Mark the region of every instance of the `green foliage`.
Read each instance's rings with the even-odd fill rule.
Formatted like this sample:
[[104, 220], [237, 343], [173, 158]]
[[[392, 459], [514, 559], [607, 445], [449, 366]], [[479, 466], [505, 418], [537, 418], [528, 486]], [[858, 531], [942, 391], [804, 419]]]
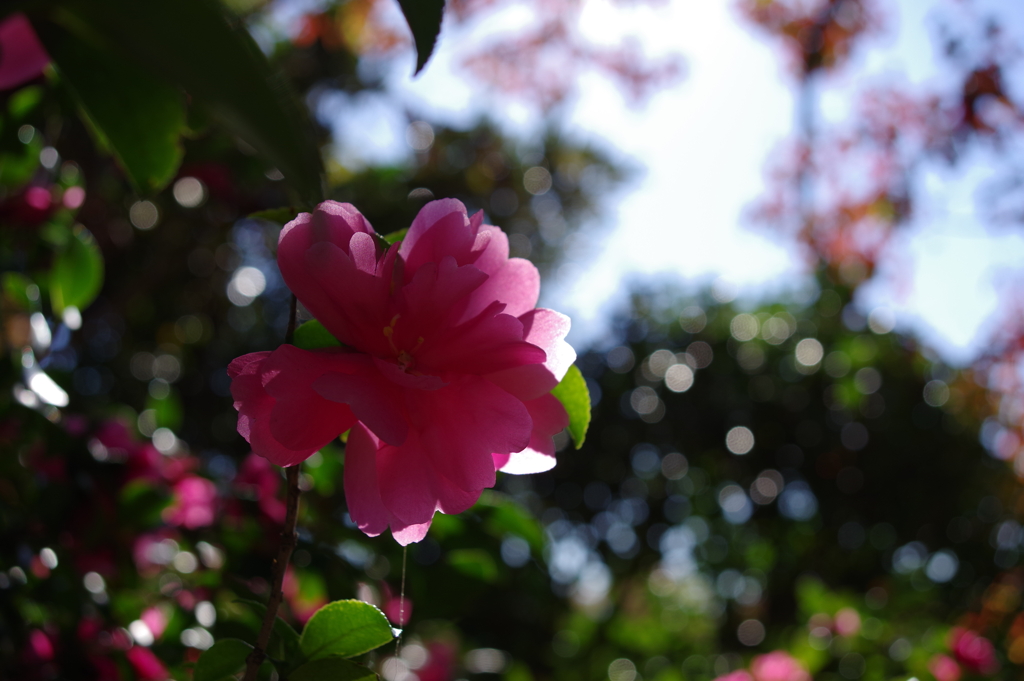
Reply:
[[52, 307], [59, 314], [72, 305], [82, 310], [93, 301], [101, 289], [104, 276], [104, 263], [102, 254], [91, 233], [83, 227], [77, 225], [72, 231], [70, 237], [64, 247], [55, 256], [50, 278], [50, 292]]
[[55, 22], [36, 21], [36, 29], [53, 60], [63, 84], [71, 90], [92, 127], [100, 146], [110, 149], [137, 190], [148, 193], [160, 190], [175, 176], [183, 154], [179, 138], [185, 119], [181, 94], [175, 87], [160, 79], [131, 59], [126, 59], [99, 36], [86, 30], [74, 31], [75, 19], [57, 13], [58, 21], [70, 19], [67, 26]]
[[[145, 67], [170, 84], [180, 87], [207, 107], [212, 114], [260, 152], [283, 173], [287, 182], [306, 204], [318, 203], [323, 197], [321, 156], [310, 135], [305, 113], [287, 85], [270, 68], [265, 58], [243, 27], [231, 25], [219, 4], [202, 0], [154, 0], [143, 3], [126, 0], [63, 0], [48, 17], [75, 31], [79, 37], [94, 36], [109, 46], [116, 46], [122, 59]], [[47, 23], [34, 16], [34, 24], [46, 35]], [[121, 102], [133, 94], [129, 93], [106, 94]], [[58, 69], [64, 70], [71, 66], [55, 54]], [[89, 93], [81, 90], [79, 95], [85, 103], [93, 100]], [[88, 88], [100, 87], [91, 81]]]
[[323, 681], [329, 679], [333, 681], [360, 681], [377, 679], [377, 674], [365, 667], [340, 658], [325, 658], [306, 663], [298, 668], [288, 676], [289, 681]]
[[281, 208], [267, 209], [248, 214], [251, 219], [260, 219], [284, 225], [292, 220], [296, 217], [298, 211], [291, 208], [283, 207]]
[[332, 347], [340, 347], [343, 345], [316, 319], [305, 322], [296, 328], [294, 334], [294, 345], [302, 349], [311, 350]]
[[569, 417], [569, 432], [577, 449], [583, 446], [591, 419], [591, 400], [586, 382], [577, 366], [573, 364], [559, 384], [552, 390], [552, 394], [563, 404]]
[[537, 519], [526, 509], [520, 504], [506, 495], [490, 490], [485, 490], [476, 505], [477, 509], [490, 508], [491, 512], [487, 517], [485, 523], [488, 530], [496, 536], [514, 535], [522, 538], [529, 544], [532, 550], [539, 554], [543, 549], [544, 536], [543, 528]]
[[399, 0], [399, 4], [413, 35], [417, 53], [417, 62], [415, 73], [419, 73], [424, 67], [433, 51], [441, 26], [445, 4], [444, 0]]
[[[296, 630], [278, 615], [275, 619], [272, 630], [267, 652], [271, 658], [291, 663], [302, 659], [300, 644], [300, 636]], [[265, 616], [266, 607], [263, 603], [247, 599], [239, 599], [239, 602], [246, 604], [259, 616], [260, 620]]]
[[211, 647], [202, 653], [194, 668], [193, 675], [193, 681], [221, 681], [230, 678], [244, 667], [247, 656], [253, 650], [253, 646], [241, 640], [232, 638], [225, 638], [219, 640]]
[[382, 236], [388, 245], [393, 245], [404, 239], [410, 228], [404, 228]]
[[486, 583], [493, 583], [497, 581], [499, 576], [498, 568], [492, 555], [483, 549], [467, 548], [453, 550], [447, 554], [447, 562], [456, 570], [462, 574], [482, 581]]
[[[16, 272], [5, 272], [0, 280], [0, 284], [4, 295], [21, 308], [25, 310], [31, 309], [35, 301], [29, 294], [30, 287], [35, 286], [31, 279], [24, 275]], [[36, 291], [36, 300], [38, 297], [38, 292]]]
[[307, 622], [300, 639], [300, 647], [306, 658], [312, 661], [332, 657], [353, 657], [387, 644], [394, 638], [388, 620], [379, 609], [365, 602], [354, 600], [342, 600], [330, 603], [319, 609]]

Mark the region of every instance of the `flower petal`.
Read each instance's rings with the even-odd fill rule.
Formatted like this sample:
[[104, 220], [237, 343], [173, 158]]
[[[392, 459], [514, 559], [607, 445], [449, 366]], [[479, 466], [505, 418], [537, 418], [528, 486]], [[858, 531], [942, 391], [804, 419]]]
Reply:
[[563, 377], [576, 358], [576, 353], [564, 339], [570, 329], [570, 321], [568, 317], [558, 312], [541, 308], [529, 312], [519, 317], [524, 327], [524, 340], [545, 350], [546, 358], [543, 363], [515, 367], [493, 373], [486, 376], [489, 380], [523, 400], [533, 400], [549, 392]]
[[345, 494], [350, 516], [360, 530], [370, 536], [377, 536], [387, 529], [391, 516], [381, 499], [376, 459], [380, 441], [364, 426], [358, 424], [352, 428], [345, 449], [344, 484]]
[[461, 374], [481, 375], [529, 364], [542, 364], [546, 359], [546, 353], [539, 347], [523, 340], [524, 332], [522, 322], [512, 316], [498, 313], [503, 304], [495, 302], [488, 310], [468, 322], [455, 326], [445, 327], [426, 339], [416, 356], [424, 370], [436, 373], [451, 372]]
[[468, 218], [465, 206], [457, 199], [444, 199], [427, 203], [420, 211], [414, 220], [401, 244], [399, 252], [405, 262], [407, 282], [420, 267], [429, 262], [438, 262], [446, 256], [452, 256], [460, 265], [469, 264], [477, 231]]
[[469, 303], [460, 321], [471, 319], [495, 302], [506, 304], [504, 312], [512, 316], [518, 317], [534, 309], [538, 300], [540, 287], [540, 277], [537, 268], [527, 260], [519, 258], [513, 258], [508, 260], [471, 294]]
[[402, 521], [398, 525], [404, 525], [429, 523], [436, 509], [438, 500], [431, 484], [433, 474], [427, 459], [414, 432], [410, 436], [400, 448], [383, 443], [377, 452], [377, 472], [380, 483], [380, 496], [385, 506], [394, 518], [392, 522], [392, 530], [396, 527], [394, 520]]
[[[388, 313], [384, 308], [390, 281], [383, 278], [391, 272], [375, 272], [376, 245], [372, 237], [373, 229], [361, 214], [350, 204], [327, 201], [317, 206], [313, 213], [301, 213], [282, 230], [278, 245], [278, 262], [283, 278], [292, 291], [324, 326], [343, 342], [367, 351], [373, 351], [375, 347], [363, 347], [384, 326], [377, 321]], [[375, 310], [375, 314], [368, 315], [366, 310]]]
[[495, 470], [492, 452], [505, 453], [522, 450], [529, 444], [533, 424], [529, 412], [522, 402], [484, 379], [467, 376], [439, 390], [414, 396], [420, 399], [410, 404], [410, 415], [425, 452], [434, 470], [462, 490], [477, 492], [495, 483]]
[[312, 389], [332, 403], [347, 404], [358, 419], [379, 437], [390, 444], [401, 445], [408, 435], [408, 419], [404, 408], [403, 389], [383, 376], [376, 367], [356, 373], [331, 372], [320, 376], [312, 385]]
[[478, 269], [488, 275], [494, 275], [509, 260], [509, 243], [507, 235], [499, 228], [491, 225], [483, 225], [477, 233], [475, 242], [472, 250], [476, 255], [473, 265]]
[[393, 528], [393, 535], [396, 541], [402, 546], [421, 541], [426, 535], [432, 522], [430, 521], [424, 523], [400, 526], [397, 529]]
[[[527, 401], [525, 405], [533, 421], [533, 428], [529, 445], [521, 451], [512, 453], [499, 465], [502, 472], [513, 474], [530, 474], [543, 472], [552, 469], [556, 463], [553, 437], [568, 426], [569, 419], [564, 407], [554, 396], [547, 394], [535, 400]], [[495, 454], [495, 465], [499, 464], [500, 460], [499, 456]]]
[[282, 345], [268, 356], [260, 370], [267, 393], [275, 400], [269, 416], [269, 431], [277, 441], [294, 450], [318, 449], [352, 426], [357, 418], [348, 406], [325, 399], [314, 390], [315, 382], [327, 373], [365, 371], [366, 359], [354, 354], [336, 350], [306, 351], [290, 345]]
[[[313, 425], [310, 429], [316, 436], [295, 442], [282, 442], [271, 430], [272, 415], [281, 400], [286, 404], [295, 401], [306, 405], [307, 409], [317, 409], [316, 401], [327, 402], [309, 390], [303, 390], [301, 376], [277, 386], [280, 390], [279, 399], [269, 393], [266, 384], [275, 377], [267, 367], [273, 355], [280, 352], [280, 348], [273, 353], [266, 352], [254, 353], [236, 359], [229, 367], [229, 374], [232, 378], [231, 390], [235, 401], [234, 406], [239, 411], [238, 431], [251, 445], [255, 453], [280, 466], [294, 465], [304, 460], [350, 426], [354, 419], [347, 407], [336, 405], [329, 421]], [[288, 383], [294, 383], [294, 391], [288, 388]]]

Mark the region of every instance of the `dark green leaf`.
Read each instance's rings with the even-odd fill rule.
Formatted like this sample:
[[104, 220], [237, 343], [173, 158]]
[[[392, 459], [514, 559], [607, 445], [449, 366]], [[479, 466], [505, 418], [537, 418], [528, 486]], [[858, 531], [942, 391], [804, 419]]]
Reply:
[[13, 272], [8, 272], [3, 274], [2, 281], [2, 290], [4, 295], [12, 302], [24, 310], [28, 310], [34, 307], [33, 303], [38, 299], [38, 288], [34, 292], [34, 298], [29, 288], [35, 285], [31, 279], [19, 273]]
[[384, 234], [382, 238], [386, 241], [387, 244], [392, 245], [404, 239], [410, 228], [403, 228], [405, 229], [398, 230], [385, 235]]
[[322, 161], [304, 109], [280, 75], [273, 73], [265, 56], [242, 26], [231, 22], [220, 2], [201, 0], [63, 0], [61, 14], [72, 15], [79, 23], [119, 48], [130, 59], [154, 71], [170, 82], [181, 87], [232, 131], [256, 149], [281, 172], [303, 202], [311, 206], [323, 200]]
[[311, 320], [302, 324], [296, 329], [294, 335], [294, 346], [308, 350], [331, 347], [339, 347], [342, 345], [318, 320]]
[[167, 507], [170, 499], [166, 492], [157, 488], [150, 482], [144, 479], [138, 479], [130, 482], [123, 487], [120, 493], [120, 511], [123, 517], [130, 520], [134, 527], [148, 527], [160, 524], [162, 511]]
[[316, 612], [307, 623], [300, 639], [301, 649], [308, 659], [315, 660], [331, 657], [350, 657], [364, 653], [386, 644], [393, 640], [392, 628], [380, 610], [365, 602], [354, 600], [343, 600], [329, 603]]
[[578, 368], [574, 364], [569, 369], [562, 381], [552, 390], [552, 394], [564, 405], [569, 417], [569, 432], [572, 438], [576, 449], [580, 448], [584, 442], [591, 418], [591, 402], [588, 388], [586, 382]]
[[150, 395], [146, 401], [146, 410], [153, 410], [156, 427], [164, 427], [176, 430], [180, 427], [184, 416], [183, 406], [175, 388], [170, 387], [167, 395], [159, 398]]
[[480, 549], [459, 549], [448, 552], [446, 561], [454, 568], [461, 573], [488, 583], [493, 583], [499, 576], [498, 567], [493, 558], [487, 551]]
[[[300, 639], [299, 633], [280, 617], [276, 617], [267, 651], [268, 655], [274, 659], [293, 663], [301, 656], [299, 643]], [[257, 601], [248, 599], [239, 599], [238, 601], [249, 606], [257, 613], [261, 620], [266, 615], [266, 605]]]
[[526, 540], [533, 550], [539, 554], [543, 550], [544, 536], [543, 528], [537, 519], [515, 500], [504, 494], [493, 490], [484, 490], [477, 504], [478, 507], [488, 507], [492, 509], [485, 523], [485, 528], [495, 536], [500, 537], [510, 534], [516, 535]]
[[51, 273], [50, 287], [51, 301], [55, 312], [60, 315], [68, 306], [75, 306], [82, 310], [93, 301], [101, 289], [104, 273], [104, 263], [102, 255], [92, 235], [81, 226], [76, 226], [67, 245], [56, 255]]
[[22, 119], [34, 110], [42, 100], [43, 94], [43, 87], [36, 85], [32, 85], [20, 89], [11, 96], [8, 102], [8, 110], [12, 118], [16, 120]]
[[136, 188], [145, 192], [159, 191], [175, 176], [183, 154], [180, 138], [185, 116], [181, 93], [170, 84], [156, 77], [133, 60], [126, 59], [107, 42], [85, 31], [69, 30], [68, 26], [48, 21], [35, 21], [35, 28], [51, 57], [62, 82], [70, 89], [98, 137], [101, 146], [108, 146]]
[[221, 681], [232, 676], [244, 667], [246, 658], [253, 649], [251, 645], [239, 639], [228, 638], [219, 640], [211, 647], [202, 653], [195, 665], [193, 672], [193, 681]]
[[297, 215], [298, 211], [291, 208], [278, 208], [259, 211], [249, 214], [248, 218], [265, 220], [280, 224], [284, 224], [294, 219]]
[[440, 32], [445, 2], [441, 0], [398, 0], [400, 6], [413, 35], [417, 52], [417, 64], [415, 72], [417, 74], [423, 69], [434, 49], [437, 37]]
[[372, 681], [378, 678], [376, 674], [367, 668], [340, 658], [336, 657], [316, 660], [303, 665], [287, 676], [290, 681], [361, 681], [365, 680]]

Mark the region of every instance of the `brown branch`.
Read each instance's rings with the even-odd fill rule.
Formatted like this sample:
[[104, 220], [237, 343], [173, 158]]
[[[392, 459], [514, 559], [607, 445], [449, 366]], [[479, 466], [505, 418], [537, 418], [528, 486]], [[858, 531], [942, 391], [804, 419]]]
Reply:
[[287, 509], [278, 554], [273, 567], [272, 590], [255, 647], [246, 659], [246, 668], [243, 681], [255, 681], [259, 667], [266, 658], [266, 651], [277, 613], [283, 599], [282, 585], [287, 566], [297, 541], [296, 529], [298, 504], [300, 495], [299, 482], [299, 464], [287, 468]]

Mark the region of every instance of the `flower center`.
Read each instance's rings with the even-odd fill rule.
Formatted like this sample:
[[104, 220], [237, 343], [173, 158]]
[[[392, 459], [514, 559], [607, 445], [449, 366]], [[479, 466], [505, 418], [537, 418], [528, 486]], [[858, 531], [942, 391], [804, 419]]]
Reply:
[[383, 334], [388, 340], [390, 347], [396, 358], [398, 363], [404, 370], [409, 371], [412, 367], [415, 359], [413, 355], [424, 343], [424, 339], [421, 335], [417, 340], [416, 345], [409, 351], [397, 347], [394, 339], [395, 333], [395, 327], [401, 315], [397, 313], [391, 320], [388, 326], [384, 327]]

